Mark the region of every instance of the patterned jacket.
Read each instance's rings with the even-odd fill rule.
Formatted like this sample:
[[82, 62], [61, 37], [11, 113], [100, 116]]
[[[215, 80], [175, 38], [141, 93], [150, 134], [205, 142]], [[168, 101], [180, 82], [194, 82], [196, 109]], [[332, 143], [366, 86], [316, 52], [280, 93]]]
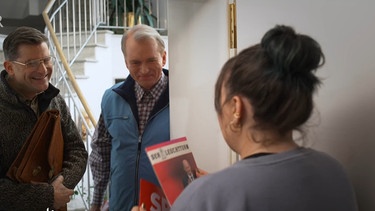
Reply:
[[[53, 186], [47, 183], [35, 184], [23, 184], [12, 181], [6, 177], [6, 173], [33, 128], [38, 118], [34, 111], [24, 102], [18, 97], [12, 88], [8, 84], [5, 78], [7, 74], [5, 70], [1, 71], [0, 90], [0, 188], [1, 192], [0, 197], [0, 210], [45, 210], [49, 207], [53, 207], [54, 195]], [[64, 141], [64, 157], [62, 174], [64, 177], [64, 185], [68, 188], [73, 189], [80, 180], [85, 171], [88, 155], [76, 126], [71, 117], [70, 112], [63, 98], [59, 94], [59, 90], [50, 84], [48, 89], [44, 92], [38, 95], [38, 103], [39, 113], [49, 109], [56, 109], [60, 111], [61, 119], [61, 124]]]

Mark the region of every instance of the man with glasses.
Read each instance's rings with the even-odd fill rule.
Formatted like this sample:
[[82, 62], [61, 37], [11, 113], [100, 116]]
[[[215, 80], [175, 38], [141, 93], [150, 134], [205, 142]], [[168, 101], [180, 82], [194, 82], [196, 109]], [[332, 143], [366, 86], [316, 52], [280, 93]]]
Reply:
[[[0, 210], [45, 210], [49, 208], [58, 209], [65, 206], [70, 200], [70, 196], [74, 193], [74, 187], [80, 180], [85, 171], [87, 160], [87, 153], [77, 128], [71, 117], [67, 106], [58, 89], [49, 83], [53, 70], [54, 58], [50, 56], [49, 49], [45, 35], [36, 29], [28, 27], [19, 27], [5, 38], [3, 48], [5, 60], [3, 64], [5, 69], [1, 72], [0, 87], [0, 188]], [[48, 183], [20, 183], [13, 181], [5, 175], [33, 128], [40, 114], [49, 109], [58, 109], [61, 116], [61, 125], [64, 142], [64, 151], [62, 171], [60, 175]]]

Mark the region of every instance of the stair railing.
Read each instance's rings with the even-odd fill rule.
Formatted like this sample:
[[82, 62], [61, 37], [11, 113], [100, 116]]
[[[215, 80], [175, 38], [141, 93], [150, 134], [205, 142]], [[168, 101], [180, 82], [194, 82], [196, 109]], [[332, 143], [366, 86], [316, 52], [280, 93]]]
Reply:
[[[88, 152], [90, 151], [90, 146], [96, 121], [89, 107], [87, 102], [78, 85], [71, 67], [87, 44], [90, 42], [96, 43], [97, 39], [96, 34], [97, 28], [105, 18], [105, 12], [104, 8], [105, 0], [49, 0], [42, 14], [47, 28], [46, 35], [48, 36], [51, 53], [56, 59], [56, 63], [54, 68], [54, 72], [51, 78], [51, 83], [55, 86], [60, 89], [60, 93], [64, 98], [71, 112], [73, 119], [77, 125], [77, 127], [81, 134], [82, 139]], [[92, 184], [91, 173], [88, 164], [85, 174], [75, 189], [77, 195], [81, 197], [86, 210], [90, 209], [91, 194]]]

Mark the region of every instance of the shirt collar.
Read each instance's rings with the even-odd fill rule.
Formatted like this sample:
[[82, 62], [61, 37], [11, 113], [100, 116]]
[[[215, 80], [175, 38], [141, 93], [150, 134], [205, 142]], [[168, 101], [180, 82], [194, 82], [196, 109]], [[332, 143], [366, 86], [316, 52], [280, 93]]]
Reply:
[[[163, 72], [162, 75], [158, 82], [157, 83], [149, 92], [152, 96], [154, 98], [158, 98], [158, 93], [162, 93], [158, 90], [164, 89], [166, 87], [167, 81], [167, 77], [166, 77]], [[136, 98], [138, 100], [142, 99], [143, 96], [146, 91], [136, 82], [135, 84], [135, 88]]]

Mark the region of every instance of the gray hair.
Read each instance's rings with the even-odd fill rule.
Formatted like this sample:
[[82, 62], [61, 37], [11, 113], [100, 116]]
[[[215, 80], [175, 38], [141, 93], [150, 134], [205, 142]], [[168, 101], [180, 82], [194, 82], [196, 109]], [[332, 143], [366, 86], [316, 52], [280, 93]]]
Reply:
[[121, 41], [121, 49], [125, 56], [126, 42], [126, 41], [131, 35], [136, 40], [152, 39], [156, 41], [158, 45], [159, 49], [161, 53], [165, 51], [165, 44], [159, 33], [153, 28], [147, 25], [140, 24], [134, 26], [123, 34]]

